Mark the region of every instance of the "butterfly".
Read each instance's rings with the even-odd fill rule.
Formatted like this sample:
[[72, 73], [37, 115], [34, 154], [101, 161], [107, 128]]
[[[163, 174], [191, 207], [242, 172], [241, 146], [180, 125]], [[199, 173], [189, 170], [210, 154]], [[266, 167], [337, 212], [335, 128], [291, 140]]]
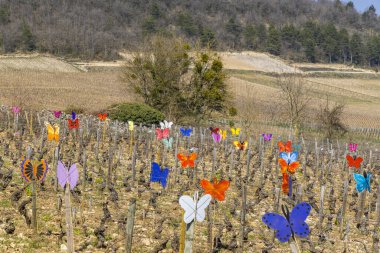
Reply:
[[229, 188], [230, 182], [225, 180], [219, 181], [218, 183], [216, 178], [215, 177], [213, 182], [204, 179], [200, 181], [200, 184], [206, 194], [210, 194], [212, 197], [212, 198], [222, 201], [225, 199], [225, 191]]
[[247, 147], [248, 146], [248, 142], [246, 141], [241, 142], [239, 141], [234, 141], [233, 143], [235, 147], [237, 150], [241, 150], [244, 151]]
[[197, 155], [196, 153], [192, 153], [188, 156], [184, 155], [178, 152], [177, 157], [181, 162], [182, 169], [183, 168], [189, 167], [193, 168], [195, 165], [195, 163], [194, 163], [197, 157]]
[[351, 167], [360, 168], [361, 163], [363, 160], [363, 158], [355, 156], [353, 156], [353, 157], [347, 154], [346, 158], [348, 163], [348, 166]]
[[218, 132], [214, 133], [216, 132], [212, 132], [212, 137], [215, 143], [219, 143], [220, 142], [222, 137], [220, 133]]
[[281, 158], [278, 159], [278, 160], [281, 167], [281, 171], [283, 174], [287, 172], [294, 174], [296, 170], [300, 165], [300, 163], [295, 161], [296, 162], [289, 163], [285, 160]]
[[282, 210], [285, 216], [280, 215], [276, 213], [267, 213], [262, 217], [262, 221], [270, 228], [276, 230], [276, 238], [281, 242], [285, 242], [289, 241], [290, 237], [296, 235], [300, 237], [306, 237], [310, 234], [310, 230], [306, 222], [305, 222], [311, 210], [311, 205], [305, 202], [302, 202], [295, 206], [290, 213], [287, 207], [282, 206]]
[[222, 138], [222, 140], [225, 140], [227, 135], [227, 130], [220, 130], [219, 132]]
[[364, 171], [363, 175], [354, 173], [353, 175], [356, 182], [356, 188], [359, 193], [364, 192], [362, 191], [366, 190], [369, 192], [371, 191], [370, 184], [370, 179], [372, 175], [373, 174], [369, 173], [368, 174]]
[[191, 135], [192, 131], [192, 129], [190, 128], [186, 129], [182, 128], [180, 128], [180, 130], [182, 134], [182, 136], [190, 137], [189, 136]]
[[56, 118], [60, 118], [60, 117], [62, 113], [61, 111], [53, 111], [54, 117]]
[[107, 118], [107, 113], [102, 114], [100, 113], [99, 112], [98, 117], [100, 121], [105, 121]]
[[76, 118], [76, 113], [74, 112], [72, 112], [72, 118], [70, 119], [68, 119], [68, 125], [69, 129], [78, 129], [79, 127], [79, 120], [80, 119]]
[[230, 131], [231, 129], [231, 133], [233, 136], [238, 135], [240, 134], [240, 130], [242, 129], [238, 128], [231, 128]]
[[169, 137], [169, 128], [166, 128], [162, 130], [163, 129], [157, 128], [156, 129], [156, 136], [157, 140], [165, 139]]
[[16, 114], [20, 113], [21, 109], [21, 108], [17, 106], [13, 106], [12, 108], [12, 112], [15, 114]]
[[295, 152], [299, 152], [299, 151], [301, 148], [301, 144], [295, 145], [294, 143], [292, 146], [292, 150], [297, 151]]
[[350, 152], [356, 152], [358, 146], [359, 145], [355, 143], [351, 143], [350, 142], [349, 147]]
[[172, 128], [173, 122], [169, 122], [165, 120], [163, 121], [165, 122], [160, 122], [161, 129], [164, 129], [169, 128], [170, 130], [171, 126]]
[[167, 149], [171, 149], [172, 147], [173, 142], [173, 138], [171, 136], [170, 138], [164, 139], [162, 139], [162, 141]]
[[54, 140], [57, 142], [59, 142], [59, 138], [60, 138], [59, 132], [60, 128], [58, 124], [54, 124], [53, 126], [48, 122], [46, 120], [45, 125], [47, 128], [47, 137], [49, 141]]
[[280, 158], [284, 159], [288, 164], [292, 163], [296, 161], [298, 157], [298, 152], [290, 152], [292, 153], [281, 152], [280, 154]]
[[26, 181], [27, 182], [33, 181], [42, 182], [45, 178], [48, 170], [48, 166], [45, 160], [36, 161], [32, 161], [28, 159], [25, 159], [21, 164], [21, 170], [22, 176]]
[[134, 122], [132, 121], [128, 121], [128, 123], [129, 131], [133, 131], [134, 129]]
[[63, 188], [65, 187], [66, 183], [69, 183], [71, 191], [72, 191], [77, 184], [79, 177], [79, 173], [76, 164], [71, 165], [71, 166], [68, 170], [65, 166], [61, 161], [58, 161], [57, 172], [57, 176], [59, 185]]
[[264, 139], [264, 141], [270, 141], [272, 137], [272, 134], [265, 134], [263, 133], [262, 135]]
[[282, 144], [284, 143], [280, 141], [279, 143], [278, 141], [279, 152], [291, 152], [292, 150], [292, 145], [291, 141], [287, 141], [286, 144]]
[[211, 127], [209, 128], [211, 132], [217, 134], [219, 132], [219, 128], [215, 128]]
[[150, 182], [157, 182], [161, 184], [163, 188], [165, 188], [167, 184], [167, 180], [169, 173], [169, 168], [161, 169], [158, 163], [153, 162], [152, 164], [150, 178]]
[[202, 222], [205, 218], [205, 210], [210, 203], [212, 198], [211, 195], [207, 194], [203, 196], [198, 200], [198, 193], [196, 192], [193, 199], [189, 195], [184, 195], [180, 197], [179, 202], [180, 206], [184, 209], [185, 213], [184, 214], [184, 222], [187, 224], [191, 223], [194, 219], [198, 222]]

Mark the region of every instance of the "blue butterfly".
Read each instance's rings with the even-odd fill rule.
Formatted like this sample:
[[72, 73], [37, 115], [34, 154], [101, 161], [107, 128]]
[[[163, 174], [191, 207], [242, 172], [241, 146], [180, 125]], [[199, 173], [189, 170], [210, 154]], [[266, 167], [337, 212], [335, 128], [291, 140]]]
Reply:
[[366, 190], [369, 192], [371, 191], [370, 184], [370, 179], [372, 175], [373, 174], [369, 173], [368, 174], [364, 171], [363, 175], [354, 173], [353, 175], [356, 182], [356, 188], [359, 193], [364, 192], [362, 191]]
[[192, 132], [192, 128], [184, 129], [185, 128], [180, 128], [180, 130], [182, 134], [182, 136], [186, 136], [189, 137], [190, 136]]
[[73, 116], [71, 116], [73, 121], [74, 120], [76, 119], [76, 114], [73, 110], [71, 115]]
[[280, 158], [284, 159], [288, 164], [290, 164], [296, 161], [298, 157], [298, 152], [290, 152], [292, 153], [281, 152], [280, 154]]
[[150, 178], [150, 182], [157, 182], [162, 184], [163, 188], [165, 188], [167, 184], [167, 180], [169, 173], [169, 168], [161, 169], [158, 163], [153, 162], [152, 164]]
[[291, 235], [294, 239], [294, 234], [300, 237], [306, 237], [310, 234], [310, 230], [306, 222], [305, 222], [311, 210], [311, 205], [305, 202], [302, 202], [294, 207], [290, 213], [287, 207], [282, 206], [282, 210], [285, 216], [285, 217], [276, 213], [267, 213], [262, 217], [262, 221], [270, 228], [276, 230], [276, 238], [281, 242], [285, 242], [289, 241]]

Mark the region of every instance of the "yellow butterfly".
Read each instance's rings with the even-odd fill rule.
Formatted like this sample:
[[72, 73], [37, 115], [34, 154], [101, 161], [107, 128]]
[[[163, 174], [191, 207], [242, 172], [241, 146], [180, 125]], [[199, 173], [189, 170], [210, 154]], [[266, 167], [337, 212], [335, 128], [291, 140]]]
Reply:
[[134, 129], [134, 122], [132, 121], [128, 121], [129, 129], [129, 131], [133, 131]]
[[233, 136], [235, 135], [239, 135], [240, 134], [240, 130], [242, 129], [239, 128], [231, 128], [231, 132]]
[[225, 130], [220, 130], [220, 133], [223, 141], [224, 140], [226, 139], [227, 131]]
[[47, 128], [48, 139], [49, 141], [54, 140], [57, 142], [59, 142], [59, 125], [55, 124], [52, 126], [49, 122], [45, 122], [45, 124]]

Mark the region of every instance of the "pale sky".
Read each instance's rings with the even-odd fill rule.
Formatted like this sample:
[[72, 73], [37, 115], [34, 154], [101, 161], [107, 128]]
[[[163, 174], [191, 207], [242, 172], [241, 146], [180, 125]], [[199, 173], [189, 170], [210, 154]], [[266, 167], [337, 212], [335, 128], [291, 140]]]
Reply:
[[[380, 0], [351, 0], [354, 4], [355, 8], [359, 11], [362, 12], [368, 9], [369, 6], [374, 5], [378, 14], [380, 13]], [[344, 0], [344, 2], [348, 2], [350, 0]]]

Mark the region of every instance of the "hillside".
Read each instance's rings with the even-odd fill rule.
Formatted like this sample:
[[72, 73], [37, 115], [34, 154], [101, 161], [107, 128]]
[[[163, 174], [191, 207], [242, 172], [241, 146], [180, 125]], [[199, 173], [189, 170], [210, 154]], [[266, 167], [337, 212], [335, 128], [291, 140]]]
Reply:
[[176, 1], [137, 0], [125, 1], [96, 0], [90, 1], [74, 1], [66, 0], [59, 3], [51, 0], [19, 1], [4, 0], [0, 2], [1, 49], [3, 53], [19, 51], [30, 51], [47, 52], [58, 56], [77, 57], [84, 59], [116, 59], [121, 49], [135, 50], [147, 37], [158, 34], [166, 36], [182, 36], [191, 43], [195, 44], [199, 41], [201, 46], [213, 48], [217, 50], [252, 50], [266, 52], [296, 61], [315, 62], [333, 62], [355, 64], [374, 67], [379, 65], [380, 59], [378, 48], [380, 44], [379, 36], [380, 24], [376, 11], [373, 7], [361, 14], [356, 11], [352, 2], [344, 3], [340, 1], [288, 0], [258, 0], [236, 1], [212, 0]]

